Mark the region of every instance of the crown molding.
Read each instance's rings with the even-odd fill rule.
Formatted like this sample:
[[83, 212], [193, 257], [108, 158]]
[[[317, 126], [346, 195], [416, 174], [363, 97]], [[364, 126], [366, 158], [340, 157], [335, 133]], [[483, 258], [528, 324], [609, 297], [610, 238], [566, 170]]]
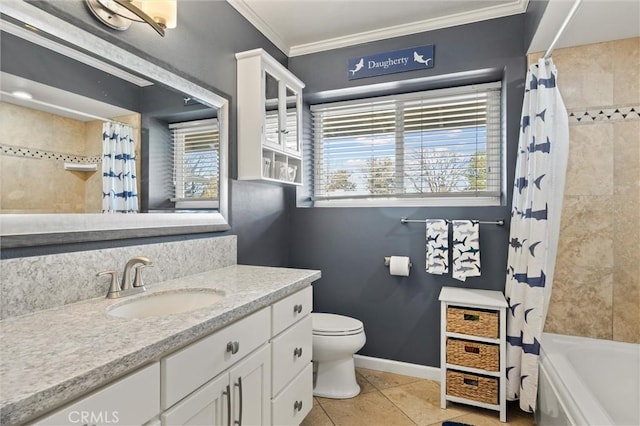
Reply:
[[291, 47], [278, 35], [278, 33], [271, 28], [244, 0], [225, 0], [256, 28], [260, 32], [266, 37], [278, 48], [287, 55]]
[[497, 5], [466, 12], [393, 26], [309, 43], [291, 46], [253, 10], [245, 0], [228, 0], [226, 1], [277, 47], [289, 57], [299, 56], [324, 51], [375, 41], [424, 32], [461, 25], [518, 14], [526, 12], [529, 0], [519, 0], [510, 4]]
[[289, 57], [299, 56], [324, 51], [375, 41], [440, 29], [523, 13], [526, 11], [529, 0], [518, 0], [518, 2], [504, 5], [498, 5], [461, 13], [404, 24], [354, 34], [347, 36], [333, 38], [316, 42], [292, 46], [286, 51]]

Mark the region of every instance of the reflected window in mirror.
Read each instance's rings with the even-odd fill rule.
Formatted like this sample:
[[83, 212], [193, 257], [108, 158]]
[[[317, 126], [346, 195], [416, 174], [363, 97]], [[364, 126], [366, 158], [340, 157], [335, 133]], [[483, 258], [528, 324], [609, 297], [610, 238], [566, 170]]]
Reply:
[[176, 123], [169, 126], [172, 131], [173, 153], [174, 164], [173, 169], [173, 185], [174, 195], [172, 199], [177, 209], [197, 210], [202, 209], [217, 209], [219, 204], [219, 168], [220, 152], [218, 119], [213, 119]]

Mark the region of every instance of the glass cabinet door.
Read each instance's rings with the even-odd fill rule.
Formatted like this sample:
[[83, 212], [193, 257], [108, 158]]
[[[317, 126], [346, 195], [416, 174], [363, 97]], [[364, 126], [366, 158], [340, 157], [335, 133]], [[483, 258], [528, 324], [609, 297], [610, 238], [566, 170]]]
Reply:
[[280, 120], [279, 121], [280, 113], [279, 89], [280, 83], [274, 76], [265, 71], [264, 76], [265, 103], [264, 144], [276, 148], [282, 148]]
[[292, 154], [301, 155], [301, 141], [299, 125], [300, 125], [299, 120], [300, 94], [289, 87], [285, 85], [285, 104], [286, 116], [283, 117], [283, 143], [286, 150]]

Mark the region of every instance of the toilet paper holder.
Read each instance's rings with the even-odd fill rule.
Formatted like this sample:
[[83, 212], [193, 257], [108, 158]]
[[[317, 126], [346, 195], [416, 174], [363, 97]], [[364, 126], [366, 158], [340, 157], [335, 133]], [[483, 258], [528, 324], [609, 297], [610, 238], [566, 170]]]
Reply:
[[[388, 267], [390, 266], [391, 256], [385, 256], [384, 259], [384, 266]], [[412, 266], [412, 262], [409, 262], [409, 268], [413, 267]]]

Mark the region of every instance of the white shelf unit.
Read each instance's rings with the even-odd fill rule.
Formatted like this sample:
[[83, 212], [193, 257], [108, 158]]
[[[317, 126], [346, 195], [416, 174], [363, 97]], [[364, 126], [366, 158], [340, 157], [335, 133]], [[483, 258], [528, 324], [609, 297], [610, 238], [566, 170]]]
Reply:
[[[476, 406], [488, 409], [499, 411], [500, 422], [506, 422], [506, 309], [508, 305], [503, 294], [499, 291], [443, 287], [440, 293], [439, 299], [441, 303], [441, 408], [446, 409], [448, 401]], [[488, 344], [499, 345], [499, 371], [492, 371], [461, 365], [447, 363], [447, 341], [450, 338], [460, 339]], [[451, 307], [499, 312], [499, 333], [497, 338], [492, 338], [461, 333], [447, 331], [447, 310]], [[447, 394], [447, 373], [450, 369], [465, 373], [498, 378], [498, 404], [492, 404]]]
[[238, 180], [257, 180], [298, 185], [303, 184], [302, 99], [302, 90], [305, 84], [262, 49], [256, 49], [249, 51], [236, 53], [237, 65], [238, 163]]

